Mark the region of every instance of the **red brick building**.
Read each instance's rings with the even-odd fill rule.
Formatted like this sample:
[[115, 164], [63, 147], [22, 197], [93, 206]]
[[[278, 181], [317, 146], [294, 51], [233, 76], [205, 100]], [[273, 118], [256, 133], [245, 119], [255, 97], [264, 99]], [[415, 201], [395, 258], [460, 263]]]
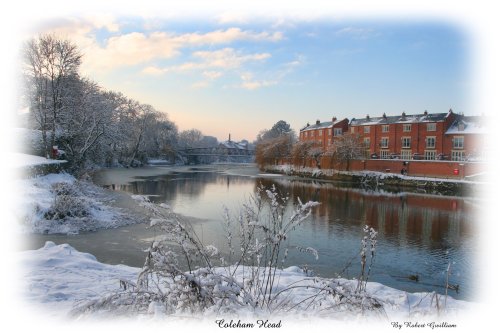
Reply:
[[324, 149], [325, 150], [330, 146], [333, 141], [334, 137], [342, 135], [348, 131], [349, 123], [348, 119], [346, 118], [340, 120], [333, 116], [332, 121], [325, 122], [321, 122], [318, 119], [315, 124], [312, 125], [308, 124], [300, 130], [299, 137], [299, 141], [311, 141], [315, 142], [316, 146]]
[[444, 142], [444, 151], [448, 153], [449, 151], [449, 156], [452, 161], [459, 161], [466, 160], [471, 161], [484, 160], [490, 143], [486, 140], [487, 132], [487, 125], [485, 117], [481, 116], [460, 116], [447, 130], [445, 133]]
[[445, 153], [444, 137], [447, 130], [455, 120], [457, 116], [451, 109], [448, 113], [444, 113], [430, 114], [426, 112], [422, 114], [412, 115], [407, 115], [403, 112], [400, 116], [386, 116], [370, 118], [370, 115], [362, 119], [352, 119], [350, 123], [350, 132], [358, 134], [365, 145], [366, 153], [366, 158], [379, 158], [383, 159], [394, 158], [398, 158], [406, 160], [415, 159], [420, 159], [433, 160], [443, 158]]
[[313, 125], [308, 125], [300, 130], [299, 140], [304, 141], [313, 140], [317, 145], [325, 150], [332, 144], [334, 138], [347, 132], [358, 134], [365, 148], [365, 158], [378, 159], [431, 160], [449, 160], [456, 161], [480, 159], [484, 156], [486, 129], [483, 118], [466, 116], [455, 114], [451, 109], [446, 113], [439, 113], [431, 114], [426, 111], [422, 114], [408, 115], [404, 113], [398, 116], [388, 116], [384, 113], [381, 117], [372, 117], [368, 115], [361, 119], [353, 119], [349, 122], [345, 119], [339, 121], [334, 117], [331, 122], [323, 122], [318, 121]]

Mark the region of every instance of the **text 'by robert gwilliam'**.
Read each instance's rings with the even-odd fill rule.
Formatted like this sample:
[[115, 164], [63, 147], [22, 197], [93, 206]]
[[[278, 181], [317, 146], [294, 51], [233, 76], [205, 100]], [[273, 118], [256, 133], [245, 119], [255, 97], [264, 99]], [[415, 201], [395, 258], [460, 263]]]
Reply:
[[269, 320], [263, 320], [259, 319], [254, 322], [243, 322], [240, 320], [235, 321], [231, 319], [229, 322], [224, 319], [216, 319], [215, 322], [219, 328], [281, 328], [282, 326], [281, 319], [277, 322], [273, 322]]
[[455, 324], [451, 324], [447, 322], [421, 322], [415, 321], [417, 322], [391, 322], [392, 327], [397, 329], [408, 328], [429, 328], [433, 329], [444, 328], [455, 328], [458, 326]]

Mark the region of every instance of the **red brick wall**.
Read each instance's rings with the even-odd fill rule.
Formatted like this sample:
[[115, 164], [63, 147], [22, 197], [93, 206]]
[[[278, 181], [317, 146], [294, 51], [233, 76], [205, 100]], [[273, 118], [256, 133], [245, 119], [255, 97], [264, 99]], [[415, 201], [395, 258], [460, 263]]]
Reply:
[[[441, 178], [462, 179], [463, 177], [473, 175], [487, 170], [487, 163], [469, 163], [446, 161], [438, 161], [412, 160], [408, 161], [408, 165], [404, 166], [407, 170], [409, 176], [436, 177]], [[374, 171], [388, 173], [400, 174], [404, 160], [365, 159], [367, 160], [351, 160], [349, 163], [349, 171]], [[346, 163], [339, 163], [334, 161], [329, 157], [322, 157], [321, 162], [321, 169], [327, 169], [346, 170]], [[317, 164], [312, 160], [307, 159], [304, 166], [315, 168]], [[284, 160], [280, 163], [291, 163], [290, 161]], [[457, 175], [453, 174], [455, 169], [460, 173]], [[298, 167], [304, 164], [295, 162]]]

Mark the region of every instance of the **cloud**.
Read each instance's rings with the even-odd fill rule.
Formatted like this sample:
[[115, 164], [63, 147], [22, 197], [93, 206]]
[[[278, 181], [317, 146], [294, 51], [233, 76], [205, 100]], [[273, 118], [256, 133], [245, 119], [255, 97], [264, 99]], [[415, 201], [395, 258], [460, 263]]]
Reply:
[[[184, 48], [190, 47], [209, 46], [228, 44], [238, 41], [265, 42], [277, 42], [284, 38], [283, 33], [262, 31], [256, 32], [249, 30], [244, 30], [234, 27], [205, 32], [198, 32], [179, 34], [161, 31], [134, 32], [119, 34], [120, 26], [112, 16], [106, 15], [98, 15], [87, 18], [67, 18], [54, 21], [47, 25], [39, 32], [46, 33], [54, 33], [59, 36], [69, 39], [79, 46], [84, 54], [82, 69], [83, 73], [88, 73], [111, 70], [119, 67], [143, 64], [155, 59], [168, 59], [178, 56]], [[109, 38], [100, 40], [95, 32], [100, 29], [104, 29], [113, 34]], [[152, 69], [150, 68], [142, 72], [153, 73]], [[152, 21], [151, 27], [159, 23]]]
[[249, 90], [255, 90], [260, 88], [272, 86], [278, 84], [278, 81], [272, 80], [257, 80], [255, 79], [253, 74], [249, 72], [243, 72], [240, 77], [242, 81], [240, 87]]
[[[112, 37], [108, 39], [103, 47], [94, 44], [87, 52], [88, 56], [86, 60], [88, 66], [97, 70], [103, 70], [115, 68], [120, 66], [133, 65], [145, 63], [154, 59], [168, 59], [179, 55], [182, 48], [196, 46], [226, 44], [236, 41], [244, 40], [251, 41], [277, 41], [283, 38], [282, 33], [276, 32], [272, 33], [264, 32], [256, 33], [249, 31], [243, 31], [238, 28], [230, 28], [225, 30], [220, 30], [204, 33], [189, 33], [180, 35], [176, 35], [164, 32], [154, 32], [147, 34], [136, 32]], [[231, 66], [237, 66], [239, 62], [243, 62], [251, 60], [235, 56], [229, 57], [223, 54], [219, 56], [215, 53], [201, 51], [194, 57], [212, 57], [212, 65], [208, 65], [208, 67], [223, 67], [221, 61], [225, 59], [230, 61]], [[178, 69], [185, 70], [201, 66], [196, 64], [185, 64], [183, 68]], [[215, 65], [218, 59], [220, 64], [219, 66]]]
[[345, 28], [340, 29], [335, 32], [335, 35], [341, 37], [351, 37], [357, 39], [366, 39], [380, 35], [380, 34], [370, 28], [345, 27]]
[[214, 80], [222, 76], [223, 74], [222, 72], [216, 71], [204, 71], [203, 74], [203, 76], [211, 80]]
[[215, 21], [219, 24], [244, 24], [248, 23], [249, 19], [249, 15], [244, 12], [240, 11], [227, 11], [229, 12], [224, 12], [217, 16]]
[[[271, 54], [267, 53], [244, 54], [235, 50], [232, 48], [226, 48], [214, 51], [197, 51], [192, 53], [193, 58], [200, 59], [196, 62], [187, 62], [179, 65], [161, 68], [150, 66], [146, 67], [142, 72], [144, 74], [157, 75], [169, 72], [183, 72], [197, 70], [206, 70], [202, 75], [209, 77], [219, 77], [223, 74], [220, 70], [233, 70], [241, 67], [248, 62], [259, 62], [267, 59], [271, 57]], [[209, 69], [220, 69], [217, 71], [209, 71]]]

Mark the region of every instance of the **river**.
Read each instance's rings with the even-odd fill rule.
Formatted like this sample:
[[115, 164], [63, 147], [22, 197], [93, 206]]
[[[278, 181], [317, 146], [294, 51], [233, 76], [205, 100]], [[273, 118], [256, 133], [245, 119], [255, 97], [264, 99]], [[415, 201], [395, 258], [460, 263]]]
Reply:
[[[474, 300], [476, 258], [478, 251], [477, 208], [480, 204], [479, 199], [470, 197], [446, 196], [406, 192], [388, 192], [376, 189], [358, 188], [346, 184], [324, 181], [302, 179], [280, 175], [260, 174], [257, 168], [247, 165], [217, 165], [200, 167], [153, 167], [141, 169], [115, 169], [103, 170], [95, 175], [94, 181], [101, 186], [120, 193], [148, 195], [153, 202], [168, 204], [174, 212], [190, 219], [195, 230], [205, 244], [212, 244], [224, 249], [226, 242], [222, 220], [225, 205], [234, 216], [261, 183], [267, 189], [274, 184], [279, 192], [289, 194], [290, 198], [300, 197], [303, 201], [312, 200], [320, 202], [306, 222], [296, 230], [287, 241], [286, 245], [292, 249], [303, 247], [314, 247], [319, 253], [318, 259], [308, 253], [290, 250], [285, 266], [306, 266], [319, 276], [355, 278], [360, 273], [360, 260], [359, 255], [364, 225], [372, 226], [378, 233], [375, 259], [369, 280], [410, 292], [433, 291], [444, 293], [447, 278], [450, 284], [459, 285], [458, 290], [448, 290], [449, 295], [459, 299]], [[145, 255], [144, 251], [156, 234], [147, 224], [140, 224], [76, 235], [33, 235], [32, 241], [39, 245], [49, 239], [57, 243], [69, 243], [80, 251], [93, 253], [101, 262], [134, 266], [143, 266]]]

